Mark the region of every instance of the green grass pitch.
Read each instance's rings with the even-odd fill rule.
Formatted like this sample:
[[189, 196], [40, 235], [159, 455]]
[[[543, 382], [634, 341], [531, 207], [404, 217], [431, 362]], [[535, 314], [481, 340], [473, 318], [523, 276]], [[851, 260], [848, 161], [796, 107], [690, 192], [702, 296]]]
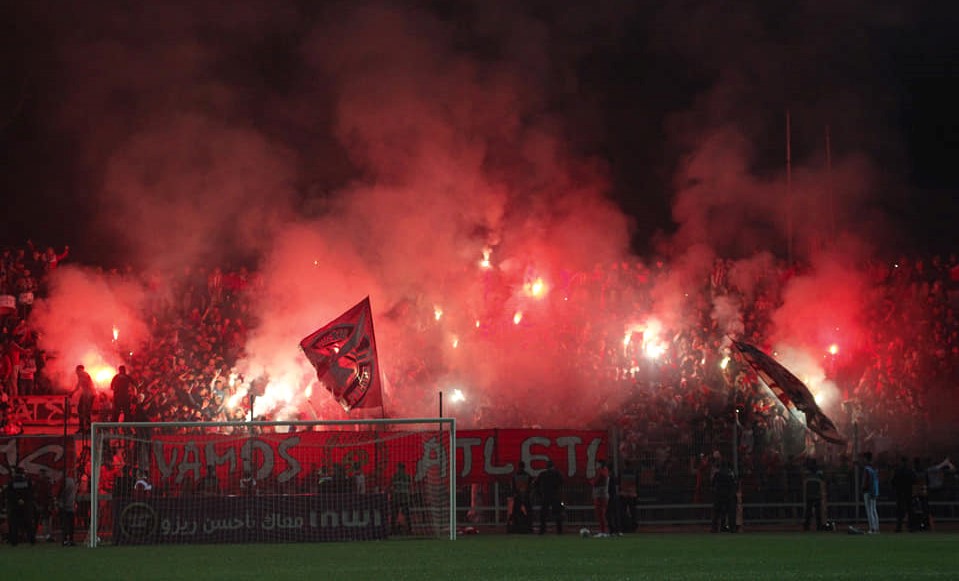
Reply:
[[562, 536], [511, 536], [499, 534], [482, 534], [451, 541], [396, 540], [352, 543], [125, 547], [65, 548], [55, 544], [0, 546], [0, 568], [3, 579], [53, 580], [246, 580], [327, 579], [416, 580], [439, 579], [742, 579], [848, 579], [874, 581], [881, 579], [959, 579], [959, 533], [883, 534], [876, 536], [854, 536], [841, 533], [754, 533], [713, 535], [693, 533], [642, 533], [611, 539], [584, 539], [573, 533]]

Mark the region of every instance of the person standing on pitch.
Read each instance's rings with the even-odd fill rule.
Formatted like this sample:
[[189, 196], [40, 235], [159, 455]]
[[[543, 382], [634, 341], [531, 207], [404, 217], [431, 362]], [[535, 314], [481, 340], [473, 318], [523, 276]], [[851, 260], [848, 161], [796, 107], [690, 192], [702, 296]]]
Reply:
[[913, 485], [915, 476], [907, 458], [904, 456], [900, 458], [900, 463], [893, 475], [892, 484], [896, 497], [896, 532], [902, 532], [904, 520], [910, 515], [912, 507], [913, 491]]
[[560, 497], [561, 488], [563, 483], [563, 478], [552, 461], [548, 460], [546, 464], [546, 469], [539, 473], [534, 483], [535, 488], [539, 494], [542, 502], [540, 513], [540, 536], [546, 532], [546, 525], [551, 516], [555, 519], [557, 534], [562, 534], [563, 516], [564, 509]]
[[61, 486], [58, 501], [62, 530], [62, 542], [63, 546], [68, 547], [74, 546], [74, 530], [76, 507], [77, 486], [76, 481], [70, 473], [65, 473]]
[[711, 529], [712, 533], [721, 532], [736, 532], [736, 506], [737, 478], [728, 462], [724, 462], [712, 478], [713, 506], [712, 525]]
[[879, 475], [877, 469], [872, 466], [872, 459], [873, 457], [871, 452], [865, 452], [863, 455], [864, 464], [863, 469], [863, 480], [862, 489], [863, 497], [868, 524], [868, 534], [879, 534], [879, 524], [877, 508], [877, 501], [879, 494]]
[[401, 530], [398, 516], [403, 515], [403, 523], [402, 530], [408, 534], [412, 534], [411, 509], [412, 481], [410, 474], [406, 472], [405, 463], [399, 462], [390, 483], [391, 495], [391, 518], [390, 523], [392, 531], [396, 533]]
[[808, 459], [806, 467], [807, 474], [803, 484], [805, 512], [803, 531], [809, 531], [813, 517], [815, 515], [816, 530], [820, 531], [824, 529], [825, 482], [823, 478], [823, 473], [818, 467], [815, 459]]
[[610, 472], [604, 460], [598, 460], [596, 474], [590, 481], [592, 488], [592, 497], [595, 514], [599, 529], [594, 536], [602, 538], [609, 536], [609, 532], [606, 515], [609, 502], [609, 488]]
[[527, 470], [524, 462], [520, 461], [511, 479], [512, 501], [508, 525], [508, 532], [521, 533], [527, 533], [532, 532], [532, 519], [530, 501], [529, 497], [531, 477]]
[[15, 468], [14, 475], [6, 490], [7, 502], [7, 516], [9, 531], [8, 538], [11, 545], [16, 546], [20, 539], [21, 531], [25, 532], [28, 541], [32, 546], [36, 541], [36, 528], [34, 520], [35, 500], [33, 487], [30, 481], [26, 476], [23, 467], [19, 466]]

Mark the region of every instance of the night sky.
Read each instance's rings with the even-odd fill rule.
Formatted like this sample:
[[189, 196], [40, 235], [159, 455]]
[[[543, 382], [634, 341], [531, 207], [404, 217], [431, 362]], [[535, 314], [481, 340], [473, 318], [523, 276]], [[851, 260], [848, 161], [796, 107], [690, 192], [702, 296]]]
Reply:
[[[752, 211], [754, 197], [783, 197], [785, 114], [791, 114], [794, 196], [824, 186], [840, 208], [829, 233], [850, 232], [868, 242], [876, 254], [952, 252], [959, 183], [959, 70], [959, 11], [942, 2], [756, 2], [733, 6], [716, 2], [480, 2], [448, 4], [441, 2], [241, 2], [162, 3], [165, 7], [96, 0], [71, 6], [41, 1], [6, 3], [0, 15], [0, 189], [3, 193], [2, 244], [69, 244], [85, 263], [150, 262], [144, 257], [180, 243], [197, 245], [188, 258], [236, 261], [258, 256], [258, 220], [274, 224], [333, 213], [357, 185], [402, 183], [394, 153], [430, 146], [432, 130], [447, 143], [481, 144], [478, 165], [485, 184], [507, 191], [506, 214], [551, 200], [527, 193], [557, 186], [526, 178], [537, 142], [562, 149], [559, 165], [615, 202], [629, 220], [630, 247], [643, 257], [706, 239], [724, 255], [754, 252], [760, 239], [783, 256], [784, 242], [762, 233], [783, 228], [778, 216], [748, 240], [724, 239], [719, 223], [741, 218], [760, 223], [769, 206]], [[793, 211], [797, 231], [823, 216], [812, 202]], [[178, 218], [156, 214], [166, 207], [182, 208], [194, 236], [177, 232]], [[825, 167], [825, 127], [830, 127], [833, 174]], [[206, 229], [202, 215], [217, 214]], [[240, 181], [224, 191], [219, 182]]]

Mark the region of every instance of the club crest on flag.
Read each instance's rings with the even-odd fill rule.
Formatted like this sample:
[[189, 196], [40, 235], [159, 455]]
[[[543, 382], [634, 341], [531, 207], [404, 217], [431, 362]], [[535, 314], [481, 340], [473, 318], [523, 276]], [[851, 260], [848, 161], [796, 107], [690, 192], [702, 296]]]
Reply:
[[318, 379], [347, 412], [355, 408], [379, 407], [383, 405], [375, 340], [369, 296], [355, 306], [302, 340], [300, 347], [316, 370]]

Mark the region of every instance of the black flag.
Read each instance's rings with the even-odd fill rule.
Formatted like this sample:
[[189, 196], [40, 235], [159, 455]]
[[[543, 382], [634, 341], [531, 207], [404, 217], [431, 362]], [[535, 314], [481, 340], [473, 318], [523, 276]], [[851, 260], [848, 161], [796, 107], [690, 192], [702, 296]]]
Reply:
[[836, 427], [817, 405], [814, 397], [802, 381], [774, 359], [756, 347], [746, 343], [733, 340], [733, 344], [762, 380], [785, 406], [792, 411], [797, 409], [805, 414], [806, 424], [809, 429], [831, 443], [844, 444], [845, 440], [839, 433]]

